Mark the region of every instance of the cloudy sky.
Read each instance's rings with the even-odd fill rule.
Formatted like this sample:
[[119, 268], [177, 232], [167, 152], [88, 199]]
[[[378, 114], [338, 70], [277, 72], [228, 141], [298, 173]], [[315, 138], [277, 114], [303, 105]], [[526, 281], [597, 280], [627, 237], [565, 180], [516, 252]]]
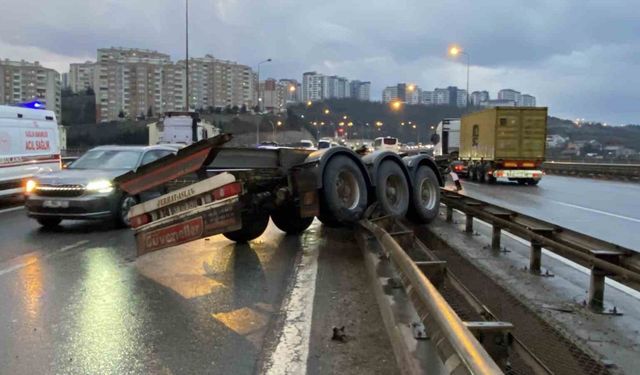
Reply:
[[[450, 85], [465, 86], [465, 64], [446, 55], [449, 44], [457, 43], [471, 55], [471, 90], [487, 89], [494, 98], [500, 88], [512, 88], [537, 96], [539, 105], [549, 106], [551, 114], [568, 118], [583, 118], [616, 124], [640, 122], [640, 15], [637, 0], [484, 0], [480, 1], [384, 0], [190, 0], [190, 55], [197, 56], [208, 54], [253, 66], [260, 60], [272, 58], [273, 62], [262, 66], [262, 76], [300, 79], [303, 72], [313, 70], [372, 82], [372, 99], [379, 101], [383, 87], [400, 82], [414, 83], [425, 89]], [[67, 71], [69, 63], [95, 59], [97, 48], [112, 46], [148, 48], [171, 54], [174, 59], [182, 58], [184, 51], [184, 0], [48, 0], [35, 3], [15, 0], [0, 0], [0, 58], [36, 60], [61, 72]]]

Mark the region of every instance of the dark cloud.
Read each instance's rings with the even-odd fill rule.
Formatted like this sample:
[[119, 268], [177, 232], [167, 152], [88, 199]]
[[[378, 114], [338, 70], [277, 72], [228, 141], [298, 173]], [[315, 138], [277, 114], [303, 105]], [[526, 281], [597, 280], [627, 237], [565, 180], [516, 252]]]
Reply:
[[[191, 0], [191, 54], [196, 55], [208, 54], [253, 66], [266, 57], [274, 58], [273, 63], [263, 66], [265, 76], [300, 78], [303, 71], [314, 70], [372, 81], [373, 97], [377, 98], [383, 87], [400, 81], [415, 82], [425, 89], [452, 84], [464, 87], [464, 66], [446, 56], [447, 47], [455, 41], [471, 54], [472, 67], [471, 88], [495, 90], [511, 87], [533, 94], [555, 114], [617, 122], [640, 122], [638, 65], [640, 57], [640, 13], [634, 0], [588, 1], [581, 0], [495, 1], [397, 1], [359, 0], [355, 1], [315, 0]], [[0, 27], [0, 56], [12, 58], [24, 48], [30, 47], [27, 58], [40, 53], [56, 62], [94, 56], [98, 47], [117, 46], [149, 48], [169, 53], [177, 60], [184, 54], [184, 2], [177, 0], [120, 0], [116, 1], [50, 0], [31, 6], [21, 1], [3, 0]]]

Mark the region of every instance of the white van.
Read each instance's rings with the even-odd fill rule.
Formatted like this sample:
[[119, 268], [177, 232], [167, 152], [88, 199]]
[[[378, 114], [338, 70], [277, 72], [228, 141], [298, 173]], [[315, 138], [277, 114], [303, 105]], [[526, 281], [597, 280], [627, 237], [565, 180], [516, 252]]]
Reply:
[[53, 111], [11, 106], [0, 106], [0, 198], [24, 193], [23, 182], [38, 173], [56, 171], [60, 170], [61, 166], [58, 125]]
[[392, 151], [398, 153], [400, 152], [400, 145], [398, 139], [394, 137], [379, 137], [375, 139], [373, 144], [374, 150], [387, 150]]

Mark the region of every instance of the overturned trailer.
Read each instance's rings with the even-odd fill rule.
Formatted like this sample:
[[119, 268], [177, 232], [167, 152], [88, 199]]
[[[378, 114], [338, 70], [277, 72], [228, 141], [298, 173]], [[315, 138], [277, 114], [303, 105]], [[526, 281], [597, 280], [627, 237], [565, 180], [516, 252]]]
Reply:
[[138, 255], [219, 233], [236, 242], [245, 242], [257, 238], [265, 231], [270, 217], [279, 229], [290, 234], [300, 233], [309, 227], [315, 217], [328, 226], [350, 225], [361, 219], [369, 206], [375, 202], [384, 213], [396, 216], [407, 216], [415, 221], [428, 222], [437, 217], [440, 201], [439, 189], [443, 184], [443, 180], [433, 159], [426, 155], [415, 155], [402, 158], [393, 152], [381, 151], [360, 155], [345, 147], [337, 147], [315, 151], [299, 149], [261, 149], [222, 147], [231, 138], [231, 134], [223, 134], [181, 149], [176, 155], [170, 155], [117, 178], [116, 182], [125, 193], [137, 198], [142, 191], [161, 188], [166, 194], [133, 207], [129, 214], [137, 241]]

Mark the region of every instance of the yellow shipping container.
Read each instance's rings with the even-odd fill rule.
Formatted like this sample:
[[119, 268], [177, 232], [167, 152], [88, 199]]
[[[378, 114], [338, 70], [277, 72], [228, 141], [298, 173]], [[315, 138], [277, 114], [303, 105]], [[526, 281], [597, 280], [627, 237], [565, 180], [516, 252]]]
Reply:
[[482, 160], [486, 161], [505, 160], [544, 160], [546, 145], [547, 119], [547, 107], [538, 108], [528, 107], [496, 107], [468, 114], [461, 118], [459, 159], [464, 160]]

